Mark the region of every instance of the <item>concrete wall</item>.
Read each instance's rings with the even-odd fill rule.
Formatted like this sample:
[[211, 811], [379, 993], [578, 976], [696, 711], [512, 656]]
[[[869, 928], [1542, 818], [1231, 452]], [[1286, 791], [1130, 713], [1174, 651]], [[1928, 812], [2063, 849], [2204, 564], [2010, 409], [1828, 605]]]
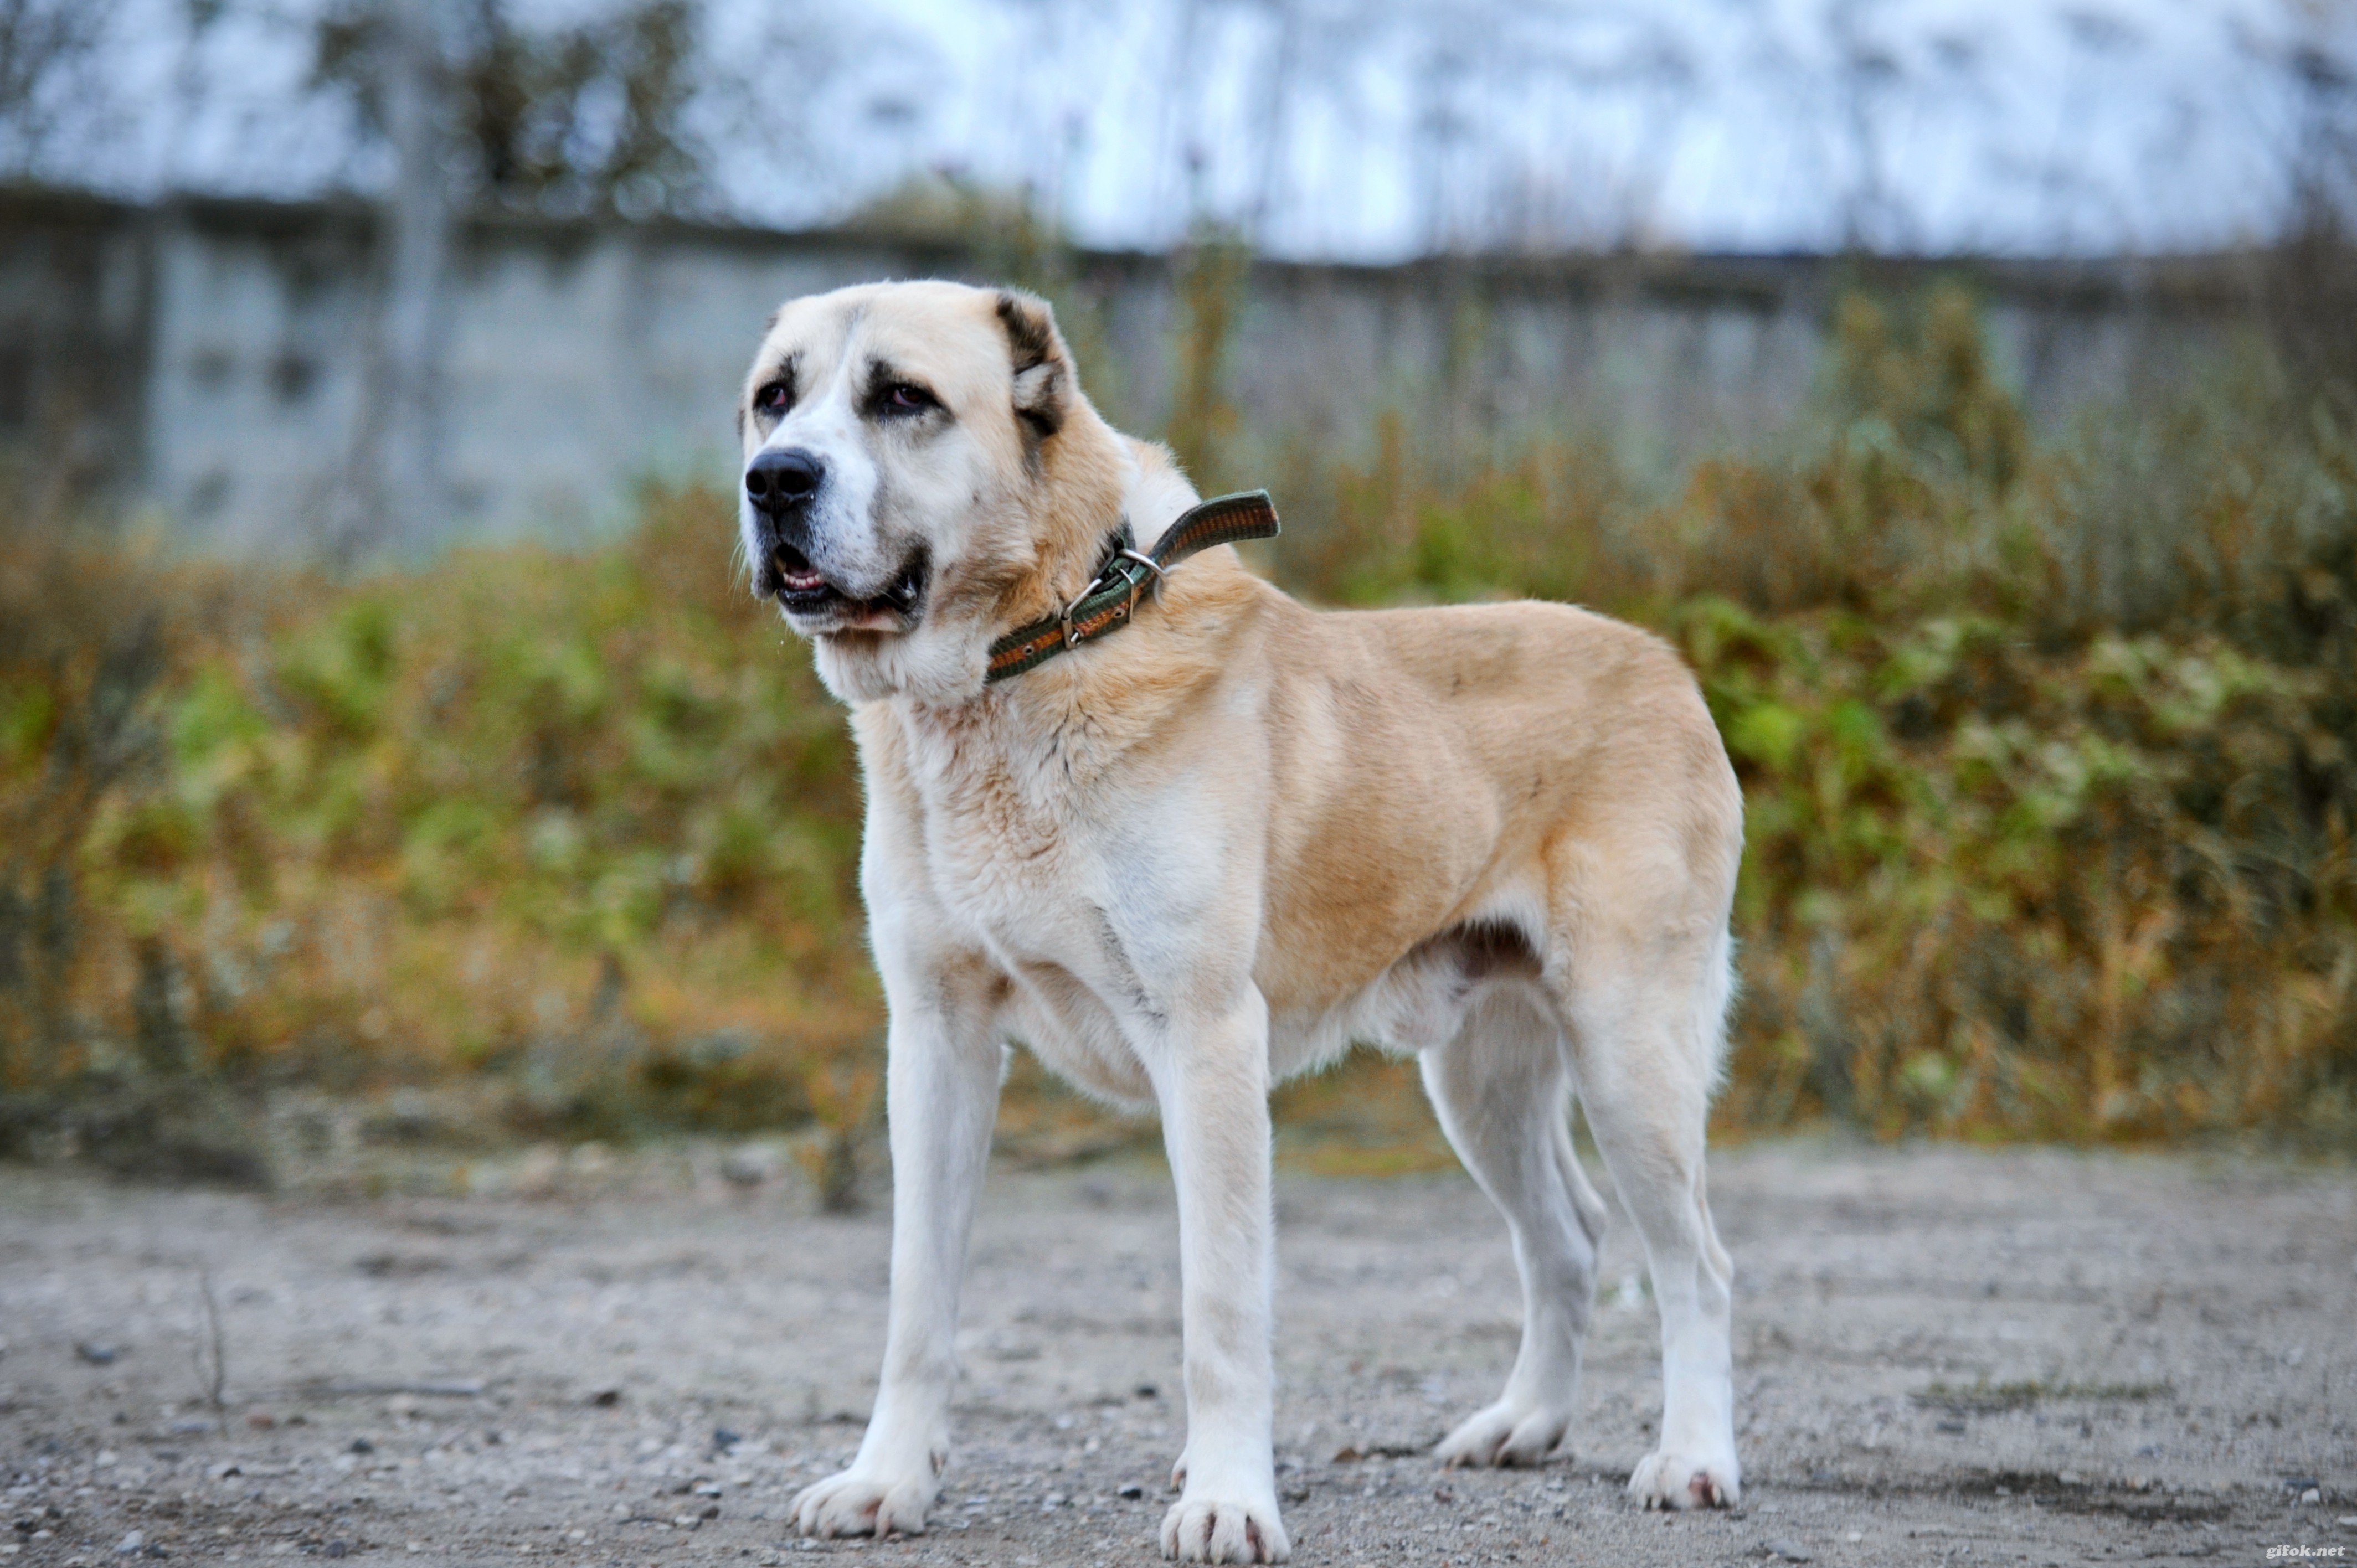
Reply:
[[[372, 217], [365, 207], [189, 200], [153, 209], [38, 191], [0, 194], [0, 442], [82, 489], [156, 510], [207, 542], [252, 551], [307, 548], [350, 452], [372, 285]], [[1267, 438], [1361, 446], [1381, 409], [1503, 440], [1544, 422], [1577, 424], [1660, 465], [1771, 433], [1791, 419], [1810, 390], [1829, 303], [1855, 265], [1820, 257], [1607, 257], [1426, 263], [1390, 269], [1255, 264], [1230, 358], [1230, 394], [1247, 429]], [[631, 481], [652, 474], [733, 478], [731, 400], [768, 312], [790, 295], [877, 277], [976, 276], [976, 255], [949, 247], [832, 233], [783, 234], [672, 224], [630, 226], [489, 219], [469, 226], [460, 249], [443, 363], [446, 468], [454, 490], [453, 533], [576, 532], [621, 514]], [[2231, 261], [1973, 267], [2001, 366], [2044, 423], [2091, 399], [2122, 396], [2218, 349], [2244, 317], [2246, 290]], [[1089, 389], [1117, 424], [1151, 434], [1168, 417], [1178, 306], [1168, 263], [1153, 256], [1081, 254], [1066, 293], [1101, 373]], [[1880, 263], [1875, 282], [1921, 283], [1928, 267]]]

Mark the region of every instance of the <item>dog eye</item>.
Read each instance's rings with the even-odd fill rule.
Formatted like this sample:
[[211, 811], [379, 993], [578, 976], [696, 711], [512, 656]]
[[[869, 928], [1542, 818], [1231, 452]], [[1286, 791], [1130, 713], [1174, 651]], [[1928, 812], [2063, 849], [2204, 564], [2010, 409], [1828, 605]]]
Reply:
[[753, 396], [753, 407], [759, 412], [769, 413], [782, 413], [789, 405], [791, 399], [790, 389], [784, 381], [771, 381], [758, 388]]
[[907, 382], [896, 382], [886, 388], [880, 405], [886, 412], [904, 414], [920, 413], [937, 406], [937, 400], [924, 388]]

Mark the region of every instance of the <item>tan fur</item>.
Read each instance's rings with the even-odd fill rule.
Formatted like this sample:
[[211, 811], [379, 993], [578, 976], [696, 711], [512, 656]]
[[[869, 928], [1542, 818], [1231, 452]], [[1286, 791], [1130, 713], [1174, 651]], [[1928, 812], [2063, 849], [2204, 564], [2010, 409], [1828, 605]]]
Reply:
[[[1681, 660], [1655, 638], [1587, 611], [1539, 603], [1346, 613], [1309, 611], [1217, 549], [1181, 565], [1129, 628], [985, 689], [981, 662], [989, 639], [1071, 599], [1122, 518], [1150, 541], [1194, 498], [1162, 449], [1113, 433], [1081, 395], [1042, 305], [948, 285], [864, 288], [789, 305], [758, 356], [748, 392], [790, 356], [813, 370], [882, 358], [939, 391], [946, 417], [920, 436], [825, 409], [748, 432], [747, 449], [826, 434], [830, 463], [876, 473], [879, 499], [922, 491], [952, 498], [933, 510], [835, 521], [845, 560], [924, 547], [936, 575], [920, 618], [898, 629], [815, 630], [822, 674], [850, 702], [870, 796], [864, 882], [893, 1019], [894, 1302], [885, 1387], [859, 1462], [797, 1503], [806, 1530], [920, 1529], [946, 1450], [946, 1343], [988, 1119], [981, 1063], [1015, 1040], [1092, 1093], [1161, 1108], [1180, 1192], [1190, 1431], [1165, 1550], [1208, 1561], [1278, 1560], [1286, 1550], [1269, 1472], [1267, 1087], [1362, 1041], [1420, 1055], [1446, 1128], [1510, 1219], [1525, 1279], [1525, 1342], [1506, 1395], [1442, 1444], [1450, 1463], [1539, 1462], [1567, 1426], [1602, 1208], [1569, 1154], [1568, 1098], [1576, 1085], [1654, 1265], [1666, 1355], [1663, 1445], [1631, 1481], [1648, 1505], [1733, 1500], [1738, 1487], [1727, 1380], [1727, 1268], [1702, 1197], [1702, 1130], [1728, 985], [1727, 918], [1740, 853], [1741, 801], [1714, 725]], [[1015, 404], [1051, 384], [1052, 435]], [[1026, 336], [1048, 354], [1019, 381]]]

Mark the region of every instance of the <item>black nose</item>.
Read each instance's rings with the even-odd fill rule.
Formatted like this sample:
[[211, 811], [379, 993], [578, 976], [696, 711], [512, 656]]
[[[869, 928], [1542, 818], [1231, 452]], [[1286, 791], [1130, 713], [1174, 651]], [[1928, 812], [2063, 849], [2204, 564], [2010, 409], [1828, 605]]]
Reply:
[[813, 454], [802, 449], [764, 450], [756, 456], [747, 468], [744, 479], [747, 497], [758, 508], [770, 512], [781, 511], [808, 500], [818, 489], [825, 474], [823, 463]]

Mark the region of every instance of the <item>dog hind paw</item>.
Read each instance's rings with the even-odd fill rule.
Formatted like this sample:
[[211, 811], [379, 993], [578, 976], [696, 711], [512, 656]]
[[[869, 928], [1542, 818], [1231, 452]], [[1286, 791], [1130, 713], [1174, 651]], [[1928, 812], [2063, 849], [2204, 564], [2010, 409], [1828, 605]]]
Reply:
[[922, 1534], [934, 1487], [930, 1480], [918, 1481], [867, 1475], [851, 1469], [805, 1487], [795, 1498], [790, 1515], [794, 1528], [804, 1537], [873, 1536], [880, 1539], [895, 1532], [909, 1535]]
[[1657, 1450], [1639, 1463], [1630, 1480], [1628, 1493], [1648, 1509], [1684, 1509], [1735, 1507], [1740, 1500], [1739, 1473], [1731, 1455], [1722, 1459], [1710, 1460]]
[[1447, 1467], [1528, 1467], [1544, 1464], [1562, 1445], [1570, 1423], [1570, 1412], [1541, 1407], [1521, 1407], [1501, 1401], [1476, 1412], [1452, 1430], [1437, 1446], [1434, 1453]]
[[1164, 1556], [1189, 1563], [1279, 1563], [1287, 1560], [1291, 1546], [1274, 1503], [1259, 1505], [1183, 1497], [1167, 1511], [1160, 1533]]

